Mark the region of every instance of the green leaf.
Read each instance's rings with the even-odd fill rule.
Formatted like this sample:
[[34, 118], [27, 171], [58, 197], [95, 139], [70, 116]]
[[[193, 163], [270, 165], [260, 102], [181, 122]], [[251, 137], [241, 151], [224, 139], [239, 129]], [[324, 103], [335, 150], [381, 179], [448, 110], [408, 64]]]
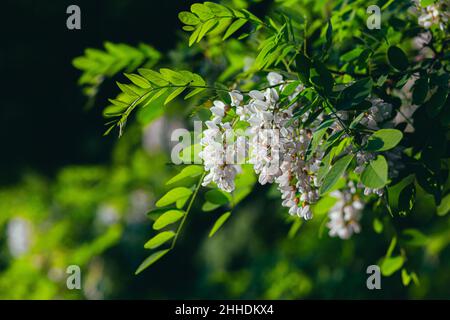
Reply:
[[154, 222], [153, 227], [154, 230], [159, 230], [171, 224], [176, 222], [182, 218], [185, 214], [185, 212], [180, 210], [169, 210], [159, 216], [159, 218]]
[[163, 95], [165, 95], [168, 93], [169, 89], [168, 87], [165, 87], [154, 91], [154, 93], [150, 98], [145, 104], [143, 107], [147, 107], [149, 105], [154, 102], [162, 103], [157, 106], [161, 108], [161, 110], [162, 114], [163, 113], [163, 109], [161, 107], [163, 106], [163, 101], [158, 101], [159, 98], [167, 98]]
[[214, 204], [209, 202], [205, 202], [202, 206], [202, 211], [207, 212], [213, 211], [214, 210], [220, 207], [222, 205], [216, 204]]
[[169, 85], [169, 82], [159, 73], [153, 70], [144, 68], [139, 68], [141, 69], [138, 69], [139, 74], [140, 74], [145, 78], [151, 82], [158, 86], [165, 86]]
[[370, 94], [372, 90], [373, 85], [373, 81], [369, 78], [365, 78], [357, 81], [352, 84], [344, 89], [341, 93], [338, 100], [336, 108], [339, 110], [348, 110], [353, 108], [365, 100]]
[[403, 268], [401, 272], [402, 282], [402, 283], [404, 286], [408, 286], [411, 280], [411, 277], [406, 270], [406, 269]]
[[139, 96], [139, 93], [135, 90], [134, 90], [133, 86], [127, 84], [123, 84], [118, 82], [116, 82], [117, 86], [119, 87], [122, 92], [129, 96], [134, 98]]
[[223, 214], [222, 214], [216, 221], [214, 225], [209, 234], [209, 237], [212, 237], [226, 221], [228, 219], [231, 214], [231, 212], [227, 212]]
[[307, 154], [306, 159], [307, 160], [309, 160], [322, 142], [322, 139], [326, 132], [329, 127], [334, 123], [335, 123], [335, 119], [334, 118], [330, 118], [323, 121], [314, 132], [312, 138], [311, 142], [308, 147], [306, 154]]
[[189, 197], [185, 197], [185, 198], [178, 199], [176, 202], [176, 208], [178, 209], [182, 209], [185, 205], [189, 199]]
[[192, 190], [184, 187], [178, 187], [169, 191], [160, 199], [156, 202], [156, 207], [161, 207], [169, 205], [175, 202], [180, 199], [184, 199], [192, 194]]
[[239, 19], [235, 21], [228, 27], [228, 28], [222, 39], [222, 40], [226, 40], [229, 37], [245, 24], [248, 21], [244, 19]]
[[420, 0], [420, 5], [425, 8], [426, 7], [435, 3], [437, 1], [435, 0]]
[[389, 276], [396, 272], [397, 271], [403, 266], [404, 262], [404, 258], [401, 256], [394, 256], [396, 257], [385, 258], [382, 263], [380, 267], [381, 271], [384, 276]]
[[375, 151], [380, 152], [389, 150], [393, 148], [402, 140], [403, 136], [402, 132], [398, 130], [394, 129], [382, 129], [377, 131], [371, 135], [366, 146], [365, 145], [365, 150], [371, 151]]
[[192, 32], [191, 36], [189, 38], [189, 47], [193, 45], [196, 41], [200, 33], [202, 28], [200, 27], [202, 26], [200, 26], [196, 28], [194, 32]]
[[178, 14], [178, 16], [179, 20], [183, 23], [187, 25], [196, 25], [200, 23], [200, 21], [197, 16], [190, 12], [184, 11], [183, 11]]
[[164, 102], [164, 105], [168, 104], [170, 102], [183, 92], [186, 88], [187, 87], [179, 87], [172, 91], [170, 95], [168, 96]]
[[387, 182], [388, 176], [388, 166], [386, 160], [383, 156], [379, 155], [373, 160], [371, 160], [364, 170], [361, 175], [361, 182], [367, 187], [375, 189], [381, 188], [385, 186]]
[[147, 212], [146, 216], [147, 215], [149, 219], [154, 221], [158, 219], [163, 213], [167, 211], [167, 209], [165, 208], [157, 208]]
[[170, 251], [168, 248], [167, 250], [163, 250], [155, 252], [143, 261], [140, 266], [139, 266], [135, 272], [135, 276], [136, 275], [140, 273], [147, 268], [153, 264], [161, 258]]
[[204, 2], [204, 6], [205, 4], [211, 11], [215, 16], [220, 17], [226, 17], [232, 15], [233, 13], [230, 9], [222, 5], [212, 2]]
[[196, 41], [198, 42], [211, 30], [217, 25], [217, 21], [215, 20], [209, 20], [203, 24], [200, 31]]
[[219, 205], [223, 205], [227, 204], [230, 200], [230, 196], [226, 193], [218, 189], [214, 189], [209, 191], [205, 194], [205, 198], [208, 202]]
[[399, 70], [403, 71], [407, 69], [409, 65], [407, 56], [406, 55], [403, 51], [403, 50], [396, 46], [392, 46], [390, 47], [389, 47], [387, 52], [388, 60], [391, 66], [398, 70]]
[[162, 68], [159, 70], [163, 78], [168, 81], [174, 85], [179, 86], [185, 86], [189, 83], [191, 79], [188, 78], [185, 73], [177, 71], [172, 70], [167, 68]]
[[159, 233], [155, 236], [145, 243], [144, 248], [149, 249], [153, 249], [158, 247], [171, 239], [175, 236], [175, 232], [171, 231], [164, 231], [160, 233]]
[[373, 221], [373, 228], [375, 232], [379, 234], [383, 231], [384, 227], [382, 222], [377, 218], [376, 217]]
[[190, 177], [196, 177], [202, 174], [203, 172], [203, 167], [198, 165], [189, 165], [181, 170], [178, 174], [170, 179], [165, 185], [169, 185]]
[[213, 13], [209, 7], [203, 4], [197, 3], [195, 3], [191, 5], [191, 11], [197, 15], [200, 19], [204, 21], [208, 19], [213, 18]]
[[354, 156], [355, 155], [349, 154], [348, 154], [336, 162], [325, 176], [322, 184], [319, 191], [320, 191], [321, 196], [322, 195], [331, 190], [341, 177], [351, 162]]
[[125, 74], [127, 73], [123, 74], [132, 82], [136, 85], [142, 88], [146, 89], [151, 88], [151, 85], [149, 81], [142, 77], [138, 75], [134, 74]]
[[186, 100], [204, 91], [205, 90], [207, 89], [205, 88], [196, 88], [194, 89], [183, 98]]
[[395, 235], [391, 240], [389, 247], [385, 256], [386, 259], [391, 257], [392, 254], [394, 249], [395, 249], [397, 242], [397, 238]]

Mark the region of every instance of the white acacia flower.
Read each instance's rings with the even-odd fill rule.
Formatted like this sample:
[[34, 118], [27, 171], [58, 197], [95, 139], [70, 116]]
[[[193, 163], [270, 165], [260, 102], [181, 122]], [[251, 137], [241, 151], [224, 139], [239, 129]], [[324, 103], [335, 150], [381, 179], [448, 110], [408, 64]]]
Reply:
[[216, 183], [219, 188], [227, 192], [232, 192], [235, 187], [234, 179], [241, 167], [235, 164], [236, 152], [235, 142], [229, 137], [233, 135], [231, 125], [227, 122], [223, 123], [222, 120], [226, 113], [227, 106], [222, 101], [214, 101], [214, 106], [209, 109], [213, 116], [212, 120], [206, 121], [206, 125], [208, 129], [204, 130], [200, 143], [203, 148], [199, 155], [203, 160], [205, 171], [208, 171], [201, 185], [206, 186], [212, 182]]
[[[318, 180], [315, 175], [319, 168], [322, 155], [318, 153], [306, 161], [304, 160], [312, 135], [310, 130], [298, 129], [300, 122], [306, 117], [292, 122], [293, 110], [296, 106], [296, 102], [286, 109], [281, 109], [279, 105], [279, 91], [282, 90], [283, 79], [281, 75], [272, 72], [267, 76], [270, 86], [281, 85], [277, 88], [268, 88], [264, 92], [255, 90], [249, 92], [250, 99], [246, 105], [238, 108], [236, 112], [241, 118], [249, 123], [248, 133], [250, 137], [250, 156], [249, 163], [253, 164], [254, 169], [258, 176], [259, 184], [277, 183], [282, 195], [282, 205], [289, 208], [289, 213], [307, 219], [312, 219], [310, 205], [318, 200]], [[292, 99], [304, 88], [300, 85], [289, 99]]]
[[344, 190], [342, 191], [335, 191], [331, 195], [339, 199], [332, 208], [329, 213], [329, 222], [326, 224], [329, 229], [329, 235], [332, 237], [338, 237], [342, 239], [348, 239], [355, 233], [359, 233], [361, 229], [359, 222], [361, 218], [361, 213], [365, 203], [358, 199], [353, 199], [353, 193], [349, 190]]
[[237, 107], [240, 106], [243, 100], [243, 96], [239, 91], [235, 90], [234, 90], [229, 93], [231, 100], [231, 106]]

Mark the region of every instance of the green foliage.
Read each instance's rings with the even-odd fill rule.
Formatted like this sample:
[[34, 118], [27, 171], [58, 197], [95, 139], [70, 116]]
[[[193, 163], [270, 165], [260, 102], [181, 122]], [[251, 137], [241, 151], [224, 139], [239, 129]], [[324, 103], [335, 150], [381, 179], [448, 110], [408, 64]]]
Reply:
[[145, 243], [144, 248], [149, 249], [154, 249], [160, 246], [165, 243], [171, 239], [176, 235], [173, 231], [164, 231], [159, 233], [155, 236]]
[[347, 155], [340, 159], [333, 165], [329, 171], [325, 176], [322, 184], [320, 188], [320, 194], [324, 194], [331, 190], [342, 176], [352, 160], [353, 160], [353, 155], [349, 154], [351, 155]]
[[193, 45], [196, 41], [198, 43], [202, 38], [208, 34], [217, 35], [224, 33], [222, 39], [225, 40], [228, 38], [242, 27], [248, 22], [258, 25], [262, 25], [264, 23], [254, 15], [245, 9], [235, 9], [219, 4], [211, 2], [204, 2], [203, 4], [200, 3], [196, 3], [191, 6], [191, 12], [180, 12], [178, 16], [181, 22], [185, 25], [183, 29], [192, 33], [189, 39], [189, 46]]
[[209, 237], [212, 237], [223, 225], [228, 219], [230, 217], [231, 213], [232, 212], [226, 212], [219, 217], [214, 224], [209, 234]]
[[371, 151], [376, 151], [378, 152], [390, 150], [399, 144], [403, 137], [403, 135], [401, 131], [394, 129], [381, 129], [372, 134], [369, 139], [365, 148], [366, 150]]
[[117, 83], [122, 93], [115, 99], [109, 99], [112, 105], [105, 108], [104, 112], [105, 116], [116, 118], [105, 134], [107, 134], [115, 127], [119, 127], [121, 135], [123, 127], [126, 123], [129, 116], [136, 107], [141, 106], [144, 108], [151, 105], [153, 101], [164, 96], [164, 106], [189, 89], [193, 89], [189, 93], [185, 95], [184, 99], [188, 99], [200, 93], [208, 88], [204, 80], [200, 75], [187, 71], [176, 71], [162, 67], [158, 72], [150, 69], [140, 68], [138, 70], [139, 74], [131, 74], [125, 75], [131, 80], [130, 84]]
[[105, 50], [90, 48], [86, 49], [84, 55], [76, 58], [72, 62], [75, 67], [83, 72], [79, 80], [79, 84], [85, 87], [84, 91], [86, 95], [93, 96], [97, 93], [99, 85], [103, 82], [104, 78], [111, 78], [122, 71], [131, 72], [143, 65], [150, 68], [154, 66], [161, 58], [161, 54], [151, 46], [142, 43], [135, 47], [130, 46], [126, 44], [120, 43], [104, 42]]
[[186, 213], [180, 210], [168, 210], [162, 214], [158, 217], [153, 225], [153, 229], [155, 230], [159, 230], [167, 226], [180, 220], [185, 214]]
[[167, 206], [181, 199], [184, 199], [188, 197], [192, 194], [192, 190], [185, 187], [178, 187], [169, 191], [155, 203], [157, 207], [162, 207]]
[[170, 251], [168, 250], [159, 250], [161, 251], [157, 251], [152, 254], [142, 262], [142, 263], [138, 268], [135, 273], [136, 275], [140, 273], [144, 270], [149, 267], [160, 259], [166, 254]]
[[381, 271], [384, 276], [390, 276], [397, 271], [401, 269], [404, 263], [404, 258], [401, 256], [394, 256], [396, 257], [391, 257], [384, 259], [381, 265]]
[[[229, 106], [228, 90], [236, 89], [246, 93], [255, 89], [263, 91], [269, 87], [262, 80], [268, 71], [277, 71], [287, 80], [280, 88], [279, 109], [294, 108], [291, 122], [299, 120], [298, 130], [305, 130], [312, 138], [304, 160], [309, 160], [317, 153], [324, 153], [317, 176], [320, 183], [321, 199], [312, 206], [315, 216], [322, 216], [319, 222], [305, 223], [287, 219], [289, 227], [286, 231], [294, 244], [276, 244], [277, 254], [295, 260], [293, 252], [305, 254], [295, 241], [315, 227], [314, 237], [319, 237], [321, 246], [326, 247], [323, 234], [328, 221], [326, 215], [337, 202], [330, 191], [361, 184], [378, 192], [385, 191], [384, 197], [376, 197], [357, 192], [351, 198], [366, 203], [363, 227], [371, 226], [370, 235], [360, 234], [357, 241], [369, 239], [365, 244], [382, 243], [382, 239], [392, 239], [387, 255], [379, 261], [384, 276], [398, 276], [405, 286], [419, 283], [415, 270], [421, 268], [419, 263], [408, 255], [421, 255], [412, 250], [424, 250], [436, 256], [449, 241], [435, 225], [426, 231], [416, 229], [417, 222], [448, 218], [449, 204], [448, 126], [450, 122], [447, 29], [434, 26], [427, 30], [433, 39], [420, 50], [410, 45], [425, 30], [417, 24], [417, 18], [409, 13], [410, 1], [388, 1], [381, 4], [383, 15], [382, 30], [366, 29], [366, 3], [362, 1], [338, 1], [331, 6], [310, 0], [300, 1], [279, 0], [267, 6], [266, 16], [260, 19], [248, 11], [246, 3], [238, 1], [196, 3], [187, 11], [178, 14], [184, 30], [190, 33], [189, 39], [174, 50], [164, 69], [140, 68], [137, 73], [125, 70], [129, 83], [117, 83], [121, 92], [104, 111], [105, 117], [111, 117], [110, 130], [118, 126], [121, 132], [131, 113], [137, 106], [149, 120], [170, 113], [165, 106], [183, 95], [187, 99], [193, 96], [198, 97], [177, 106], [176, 114], [205, 120], [213, 100], [218, 98]], [[217, 218], [209, 234], [212, 242], [231, 231], [226, 228], [216, 233], [233, 213], [233, 223], [242, 217], [248, 200], [255, 208], [261, 200], [259, 189], [255, 189], [255, 174], [246, 168], [237, 178], [235, 192], [225, 193], [212, 184], [199, 198], [197, 194], [204, 174], [202, 166], [186, 166], [166, 184], [174, 187], [155, 203], [163, 210], [153, 210], [149, 215], [154, 221], [153, 228], [160, 232], [147, 242], [146, 249], [170, 244], [170, 249], [153, 253], [139, 268], [139, 273], [172, 249], [192, 208], [196, 206], [204, 212], [212, 212], [202, 216]], [[280, 281], [265, 293], [270, 297], [286, 295], [285, 290], [293, 290], [285, 278], [312, 284], [305, 274], [292, 271], [279, 262], [270, 274]], [[377, 99], [391, 105], [397, 121], [387, 124], [377, 120], [375, 125], [363, 125], [362, 120], [373, 120], [381, 115], [375, 113]], [[349, 243], [338, 250], [330, 245], [328, 254], [335, 257], [341, 250], [352, 259], [359, 242]], [[403, 167], [393, 175], [392, 157], [396, 152]], [[375, 158], [362, 165], [357, 161], [362, 152]], [[321, 249], [320, 245], [308, 244], [309, 254], [316, 255]], [[246, 129], [242, 121], [230, 121], [231, 125]], [[188, 148], [182, 157], [192, 158], [192, 148]], [[228, 118], [233, 120], [235, 109], [230, 106]], [[306, 295], [311, 288], [307, 286], [297, 294]], [[305, 88], [291, 100], [299, 85]], [[210, 97], [200, 94], [211, 88]], [[330, 279], [314, 279], [318, 282], [331, 282]], [[224, 275], [227, 283], [237, 283]], [[422, 6], [430, 5], [430, 1], [421, 1]], [[189, 71], [179, 71], [190, 68], [203, 75]], [[248, 279], [245, 272], [238, 279]], [[228, 247], [222, 244], [216, 252]]]
[[403, 51], [403, 50], [396, 46], [391, 46], [390, 48], [389, 46], [387, 53], [389, 62], [393, 68], [403, 71], [407, 69], [409, 65], [407, 56], [406, 55]]
[[367, 187], [377, 189], [384, 187], [386, 185], [388, 178], [388, 166], [386, 160], [382, 155], [378, 155], [375, 160], [371, 160], [364, 170], [361, 175], [361, 182]]

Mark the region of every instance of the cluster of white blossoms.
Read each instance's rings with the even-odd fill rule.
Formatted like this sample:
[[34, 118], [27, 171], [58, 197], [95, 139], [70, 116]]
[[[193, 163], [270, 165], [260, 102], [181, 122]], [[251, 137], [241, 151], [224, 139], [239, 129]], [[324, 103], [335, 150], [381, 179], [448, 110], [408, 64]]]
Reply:
[[[312, 137], [312, 131], [308, 129], [299, 129], [299, 122], [308, 118], [308, 113], [293, 121], [293, 110], [298, 104], [292, 103], [287, 109], [281, 109], [279, 102], [279, 94], [283, 89], [284, 83], [281, 75], [271, 72], [267, 76], [270, 86], [264, 91], [249, 91], [247, 104], [243, 104], [244, 98], [239, 91], [230, 91], [231, 107], [235, 107], [236, 113], [240, 120], [249, 124], [244, 136], [238, 136], [235, 142], [228, 138], [232, 135], [232, 126], [230, 122], [223, 122], [224, 117], [229, 109], [222, 101], [215, 101], [214, 106], [210, 109], [213, 116], [211, 120], [206, 123], [208, 129], [204, 131], [201, 143], [203, 150], [199, 155], [204, 161], [205, 170], [209, 171], [202, 184], [207, 185], [211, 182], [216, 183], [219, 188], [230, 193], [234, 188], [234, 179], [239, 169], [235, 162], [237, 153], [248, 155], [248, 163], [252, 164], [260, 184], [276, 183], [282, 195], [282, 205], [289, 208], [289, 213], [310, 220], [312, 216], [310, 205], [318, 200], [319, 196], [318, 191], [319, 184], [316, 176], [324, 152], [318, 151], [306, 160], [306, 153]], [[298, 86], [295, 91], [288, 99], [292, 100], [302, 90], [303, 86]]]
[[216, 183], [219, 188], [227, 192], [232, 192], [235, 187], [235, 178], [240, 169], [236, 162], [237, 152], [239, 149], [237, 144], [243, 142], [240, 136], [237, 141], [233, 141], [233, 134], [230, 122], [222, 122], [227, 110], [227, 106], [222, 101], [214, 101], [214, 106], [210, 108], [213, 116], [212, 120], [206, 122], [208, 129], [204, 130], [200, 143], [203, 148], [199, 154], [199, 158], [203, 159], [205, 169], [208, 173], [201, 184], [205, 186], [212, 182]]
[[[304, 89], [300, 84], [289, 98], [288, 108], [281, 105], [280, 93], [287, 86], [281, 75], [271, 72], [267, 78], [270, 86], [263, 91], [251, 90], [245, 98], [243, 94], [235, 90], [229, 93], [231, 100], [230, 107], [220, 101], [214, 101], [214, 106], [210, 108], [212, 119], [206, 122], [207, 127], [200, 142], [203, 148], [200, 155], [204, 162], [204, 166], [207, 173], [202, 184], [206, 186], [213, 181], [221, 189], [230, 193], [235, 189], [234, 180], [242, 162], [236, 162], [237, 157], [241, 159], [245, 158], [253, 167], [260, 184], [275, 183], [281, 193], [282, 205], [288, 208], [289, 214], [307, 219], [312, 219], [311, 205], [319, 201], [319, 190], [321, 183], [317, 175], [325, 152], [319, 147], [314, 151], [308, 150], [314, 133], [323, 118], [321, 114], [306, 128], [302, 125], [309, 117], [308, 112], [299, 117], [293, 117], [294, 109], [300, 105], [292, 100]], [[345, 189], [330, 194], [340, 199], [329, 212], [329, 223], [330, 235], [346, 239], [360, 230], [359, 222], [364, 203], [358, 194], [370, 195], [375, 194], [379, 196], [383, 195], [383, 189], [370, 189], [359, 183], [355, 186], [354, 182], [349, 180]], [[362, 125], [371, 131], [393, 126], [393, 106], [380, 99], [373, 98], [369, 100], [372, 105], [364, 114], [360, 121]], [[355, 152], [357, 165], [355, 173], [361, 173], [369, 162], [376, 157], [375, 153], [354, 149], [350, 144], [343, 152]], [[395, 149], [385, 153], [390, 168], [389, 177], [398, 175], [397, 165], [401, 156], [400, 150]], [[347, 121], [353, 111], [341, 111], [336, 114], [340, 121], [335, 121], [330, 128], [333, 133], [343, 130], [341, 121]], [[234, 136], [233, 125], [239, 120], [248, 125], [243, 136]], [[224, 119], [233, 107], [236, 115], [235, 119]], [[365, 144], [370, 135], [363, 133], [362, 139]]]
[[356, 194], [356, 189], [352, 180], [350, 181], [346, 189], [333, 191], [330, 195], [338, 199], [338, 200], [334, 205], [329, 212], [329, 222], [326, 224], [329, 229], [329, 235], [332, 237], [338, 237], [342, 239], [348, 239], [355, 233], [359, 233], [361, 229], [359, 222], [361, 218], [361, 214], [364, 207], [364, 202], [360, 200]]
[[444, 30], [449, 19], [450, 15], [448, 11], [450, 7], [449, 0], [439, 0], [434, 3], [429, 5], [425, 7], [422, 7], [419, 0], [413, 0], [419, 13], [418, 22], [419, 25], [427, 29], [428, 29], [433, 25], [438, 25], [442, 31]]
[[[283, 79], [281, 75], [271, 72], [267, 77], [271, 87], [262, 92], [254, 90], [249, 93], [250, 99], [247, 105], [237, 106], [236, 114], [240, 115], [240, 119], [249, 123], [249, 127], [247, 131], [250, 140], [249, 155], [249, 163], [253, 164], [255, 172], [259, 175], [258, 179], [261, 184], [276, 183], [282, 195], [282, 206], [289, 208], [289, 213], [306, 219], [312, 219], [311, 204], [317, 201], [319, 197], [318, 190], [319, 185], [316, 175], [320, 165], [322, 154], [318, 153], [306, 160], [306, 152], [310, 143], [312, 135], [312, 131], [299, 128], [299, 122], [307, 118], [308, 114], [303, 115], [300, 119], [293, 120], [293, 110], [298, 104], [292, 103], [287, 109], [281, 109], [279, 103], [279, 96], [278, 92], [283, 90]], [[292, 100], [302, 90], [303, 86], [298, 86], [295, 91], [288, 99]], [[278, 89], [272, 88], [278, 85]]]

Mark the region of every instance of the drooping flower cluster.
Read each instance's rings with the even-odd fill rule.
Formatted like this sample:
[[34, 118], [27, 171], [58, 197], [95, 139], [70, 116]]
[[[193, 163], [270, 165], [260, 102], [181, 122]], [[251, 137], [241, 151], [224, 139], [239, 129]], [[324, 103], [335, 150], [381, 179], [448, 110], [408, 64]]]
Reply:
[[359, 233], [361, 229], [359, 222], [361, 218], [361, 214], [365, 204], [356, 196], [356, 189], [353, 182], [349, 181], [348, 188], [339, 191], [337, 190], [332, 192], [331, 195], [339, 200], [334, 205], [329, 212], [329, 222], [326, 224], [329, 229], [329, 235], [333, 237], [337, 236], [342, 239], [348, 239], [355, 233]]
[[[309, 118], [308, 112], [294, 118], [294, 110], [301, 105], [293, 99], [304, 89], [300, 84], [287, 99], [289, 103], [279, 97], [286, 86], [281, 75], [271, 72], [267, 78], [270, 86], [263, 91], [253, 90], [246, 96], [235, 90], [229, 93], [231, 100], [230, 107], [220, 101], [214, 101], [214, 106], [210, 108], [212, 119], [206, 122], [207, 127], [200, 142], [204, 150], [200, 153], [207, 174], [203, 182], [204, 186], [214, 181], [219, 188], [227, 192], [235, 190], [234, 179], [240, 168], [235, 157], [243, 154], [248, 163], [252, 164], [260, 185], [275, 183], [281, 192], [282, 204], [293, 215], [308, 219], [312, 218], [311, 205], [319, 201], [319, 189], [321, 184], [318, 174], [325, 151], [320, 147], [310, 151], [312, 138], [323, 118], [322, 114], [306, 127], [302, 124]], [[364, 204], [364, 200], [356, 194], [375, 194], [379, 196], [383, 195], [383, 189], [369, 189], [360, 182], [357, 184], [347, 177], [347, 187], [330, 195], [340, 198], [329, 213], [329, 223], [330, 235], [346, 239], [360, 230], [359, 222]], [[370, 101], [372, 105], [362, 116], [359, 124], [371, 131], [393, 127], [393, 106], [380, 99], [372, 98]], [[355, 170], [358, 174], [363, 172], [368, 163], [376, 157], [375, 153], [356, 149], [350, 144], [342, 152], [354, 152], [357, 165]], [[385, 153], [390, 169], [389, 176], [393, 177], [398, 174], [397, 165], [401, 156], [400, 148]], [[350, 115], [355, 116], [354, 111], [339, 111], [336, 115], [339, 119], [330, 126], [331, 134], [344, 130], [342, 121], [348, 120]], [[238, 121], [248, 124], [244, 136], [234, 136], [233, 125]], [[235, 110], [236, 118], [223, 122], [231, 108]], [[371, 134], [362, 132], [362, 144], [366, 143]], [[343, 137], [348, 136], [345, 131]]]
[[214, 116], [211, 120], [206, 122], [208, 129], [203, 131], [203, 136], [200, 143], [203, 148], [199, 155], [204, 162], [204, 169], [209, 172], [203, 180], [202, 185], [205, 186], [212, 182], [216, 183], [219, 188], [227, 192], [232, 192], [235, 187], [235, 177], [239, 170], [239, 166], [235, 165], [236, 151], [235, 143], [230, 135], [232, 135], [231, 124], [228, 122], [222, 122], [226, 112], [227, 107], [222, 101], [214, 101], [214, 106], [210, 110]]
[[[241, 120], [247, 121], [250, 125], [247, 132], [250, 140], [249, 163], [253, 164], [255, 172], [259, 175], [259, 181], [262, 185], [275, 182], [282, 194], [282, 206], [289, 208], [289, 213], [307, 219], [312, 219], [310, 204], [318, 201], [318, 180], [315, 175], [319, 168], [322, 154], [315, 154], [306, 161], [306, 154], [312, 135], [311, 131], [299, 128], [299, 122], [306, 118], [308, 114], [299, 119], [293, 121], [293, 109], [297, 106], [295, 102], [285, 109], [281, 109], [279, 103], [279, 91], [273, 87], [279, 85], [279, 90], [283, 89], [283, 80], [280, 74], [271, 72], [268, 76], [268, 80], [271, 87], [262, 92], [254, 90], [249, 93], [250, 99], [247, 105], [237, 107], [237, 113]], [[294, 94], [289, 97], [291, 101], [303, 88], [298, 86]]]

